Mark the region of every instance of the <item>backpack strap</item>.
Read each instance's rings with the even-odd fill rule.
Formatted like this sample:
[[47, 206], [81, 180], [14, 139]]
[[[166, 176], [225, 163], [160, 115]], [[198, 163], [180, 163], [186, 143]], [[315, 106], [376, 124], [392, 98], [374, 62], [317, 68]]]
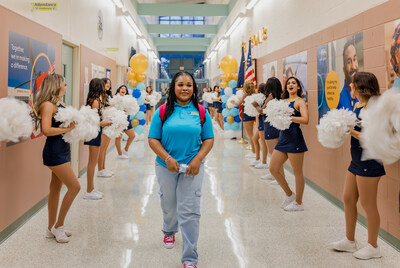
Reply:
[[162, 104], [159, 108], [159, 116], [162, 122], [164, 119], [166, 108], [166, 103]]
[[[204, 106], [203, 106], [199, 104], [199, 106], [198, 104], [200, 118], [201, 122], [201, 126], [203, 126], [205, 119], [205, 111], [206, 113]], [[162, 122], [164, 119], [164, 118], [166, 110], [166, 102], [159, 107], [159, 116]]]

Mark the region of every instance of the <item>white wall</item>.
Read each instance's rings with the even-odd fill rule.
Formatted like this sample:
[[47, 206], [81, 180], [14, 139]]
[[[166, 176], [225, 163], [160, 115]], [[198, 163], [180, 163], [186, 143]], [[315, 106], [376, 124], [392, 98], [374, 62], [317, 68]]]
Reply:
[[225, 33], [233, 21], [240, 12], [244, 12], [246, 16], [244, 20], [234, 31], [225, 43], [206, 66], [206, 76], [210, 79], [222, 73], [221, 69], [217, 69], [218, 62], [226, 55], [232, 55], [240, 62], [240, 45], [242, 41], [247, 41], [251, 33], [254, 34], [265, 25], [268, 30], [268, 39], [261, 44], [252, 49], [252, 54], [254, 58], [263, 56], [329, 27], [363, 12], [371, 8], [388, 1], [389, 0], [259, 0], [252, 10], [247, 11], [246, 6], [247, 0], [238, 0], [231, 13], [220, 29], [218, 34], [207, 51], [206, 57], [217, 44], [216, 40], [221, 38]]
[[[61, 34], [64, 40], [77, 44], [82, 44], [97, 52], [115, 60], [117, 65], [128, 66], [130, 47], [133, 46], [138, 52], [147, 56], [149, 61], [149, 66], [152, 66], [154, 59], [149, 55], [146, 47], [137, 38], [136, 34], [125, 20], [122, 9], [116, 8], [112, 0], [63, 0], [57, 1], [58, 5], [58, 11], [52, 12], [32, 12], [32, 1], [28, 0], [0, 0], [0, 4], [9, 9], [17, 13], [49, 28]], [[131, 11], [135, 16], [135, 20], [145, 35], [148, 36], [130, 0], [122, 0], [125, 4], [125, 9]], [[103, 39], [99, 40], [97, 32], [97, 16], [99, 9], [103, 14]], [[158, 78], [158, 68], [148, 68], [147, 73], [150, 79]], [[119, 48], [118, 52], [107, 52], [107, 48]], [[152, 41], [148, 38], [150, 45]]]

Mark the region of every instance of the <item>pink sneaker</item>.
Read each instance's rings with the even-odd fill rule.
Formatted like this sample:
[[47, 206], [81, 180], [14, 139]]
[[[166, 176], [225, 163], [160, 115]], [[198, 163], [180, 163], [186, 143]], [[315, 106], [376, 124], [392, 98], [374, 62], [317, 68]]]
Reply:
[[193, 264], [187, 263], [185, 263], [184, 266], [184, 268], [197, 268], [197, 266]]
[[175, 238], [174, 234], [173, 236], [166, 236], [165, 234], [164, 239], [164, 247], [168, 249], [172, 249], [174, 246], [175, 242]]

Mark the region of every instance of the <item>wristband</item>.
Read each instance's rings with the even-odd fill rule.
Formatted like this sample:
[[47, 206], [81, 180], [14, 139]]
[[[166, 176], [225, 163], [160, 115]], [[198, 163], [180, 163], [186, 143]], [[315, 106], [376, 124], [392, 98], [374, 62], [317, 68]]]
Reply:
[[171, 157], [169, 154], [165, 159], [164, 161], [167, 162]]

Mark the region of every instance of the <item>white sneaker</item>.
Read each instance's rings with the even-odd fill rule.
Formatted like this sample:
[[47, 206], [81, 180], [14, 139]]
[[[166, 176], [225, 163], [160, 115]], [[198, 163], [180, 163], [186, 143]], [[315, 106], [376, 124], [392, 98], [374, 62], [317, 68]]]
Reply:
[[304, 211], [304, 209], [303, 202], [300, 206], [296, 201], [295, 200], [287, 206], [283, 208], [285, 209], [283, 210], [292, 212], [297, 211]]
[[98, 177], [110, 177], [114, 176], [105, 169], [98, 171], [97, 176]]
[[282, 210], [283, 209], [290, 204], [296, 199], [296, 196], [293, 192], [291, 196], [286, 196], [284, 201], [281, 206]]
[[335, 242], [334, 241], [331, 245], [334, 250], [342, 252], [348, 252], [353, 253], [357, 251], [357, 244], [355, 241], [351, 241], [345, 237], [345, 238], [339, 241]]
[[[54, 234], [47, 228], [46, 229], [46, 238], [55, 238]], [[71, 237], [72, 235], [72, 233], [70, 231], [66, 230], [64, 230], [65, 233], [67, 237]]]
[[244, 157], [249, 158], [256, 158], [256, 154], [251, 152], [245, 155], [247, 156]]
[[115, 173], [113, 171], [106, 169], [104, 169], [106, 173], [111, 175], [112, 177]]
[[103, 196], [98, 193], [94, 190], [91, 190], [93, 191], [89, 193], [87, 192], [84, 193], [83, 199], [90, 200], [99, 200], [103, 198]]
[[122, 149], [122, 154], [128, 156], [128, 152], [126, 151], [124, 150], [126, 149]]
[[93, 191], [102, 197], [104, 197], [104, 194], [102, 192], [98, 191], [95, 189]]
[[260, 164], [255, 165], [255, 168], [258, 169], [268, 169], [268, 164], [258, 163]]
[[279, 185], [279, 183], [274, 179], [269, 183], [272, 185]]
[[64, 226], [61, 226], [57, 228], [53, 227], [51, 228], [51, 232], [54, 236], [57, 242], [61, 243], [65, 243], [69, 242], [69, 239], [66, 234], [64, 230]]
[[129, 157], [123, 153], [121, 154], [123, 155], [119, 155], [118, 154], [117, 159], [128, 159]]
[[261, 161], [259, 160], [254, 160], [248, 165], [251, 166], [255, 166], [261, 163]]
[[268, 173], [260, 177], [262, 181], [263, 180], [274, 180], [274, 176], [273, 178], [272, 174]]
[[359, 259], [366, 260], [373, 258], [378, 258], [382, 257], [379, 246], [376, 248], [372, 246], [372, 245], [368, 243], [366, 246], [361, 249], [357, 251], [353, 254], [354, 257]]

